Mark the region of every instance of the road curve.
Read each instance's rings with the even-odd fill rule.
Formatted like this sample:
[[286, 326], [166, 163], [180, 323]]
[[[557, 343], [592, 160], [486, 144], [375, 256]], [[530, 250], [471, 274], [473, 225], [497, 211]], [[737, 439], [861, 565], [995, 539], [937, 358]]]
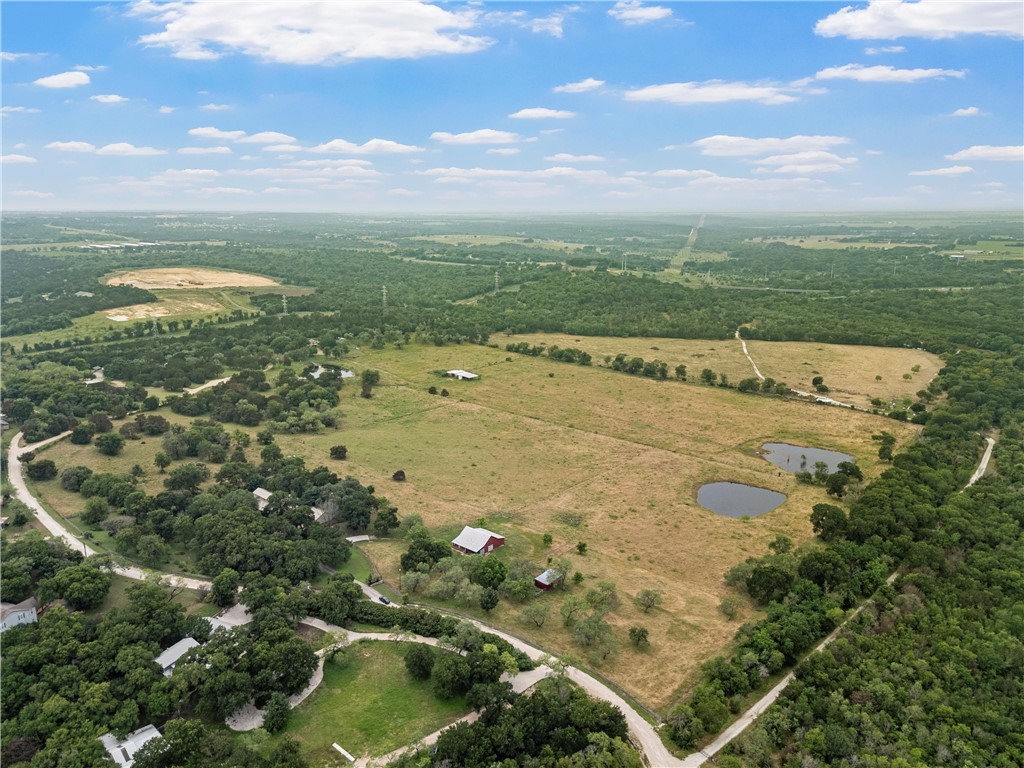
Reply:
[[996, 441], [992, 438], [986, 436], [987, 445], [981, 460], [978, 466], [968, 482], [966, 488], [974, 485], [986, 472]]
[[[34, 451], [67, 437], [72, 432], [68, 431], [48, 439], [26, 446], [21, 446], [23, 432], [16, 433], [10, 444], [8, 458], [8, 476], [18, 499], [32, 510], [39, 522], [55, 537], [60, 539], [70, 548], [81, 553], [87, 557], [98, 554], [96, 550], [72, 534], [60, 521], [53, 517], [29, 491], [23, 477], [21, 456], [30, 451]], [[137, 567], [114, 564], [112, 570], [119, 575], [135, 580], [144, 581], [159, 578], [174, 586], [196, 589], [211, 589], [211, 582], [182, 576], [149, 572]]]

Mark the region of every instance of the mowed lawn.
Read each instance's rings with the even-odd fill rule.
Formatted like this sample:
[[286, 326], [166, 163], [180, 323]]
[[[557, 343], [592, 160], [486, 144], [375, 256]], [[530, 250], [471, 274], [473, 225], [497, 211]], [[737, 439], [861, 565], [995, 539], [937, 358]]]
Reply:
[[342, 665], [332, 662], [325, 663], [323, 682], [311, 696], [292, 712], [287, 727], [277, 739], [287, 735], [299, 741], [302, 754], [313, 768], [332, 768], [349, 765], [346, 759], [331, 746], [335, 742], [355, 756], [379, 756], [412, 743], [458, 719], [470, 711], [462, 697], [446, 701], [435, 698], [429, 682], [412, 680], [405, 667], [404, 658], [411, 643], [357, 642], [346, 651], [348, 661]]

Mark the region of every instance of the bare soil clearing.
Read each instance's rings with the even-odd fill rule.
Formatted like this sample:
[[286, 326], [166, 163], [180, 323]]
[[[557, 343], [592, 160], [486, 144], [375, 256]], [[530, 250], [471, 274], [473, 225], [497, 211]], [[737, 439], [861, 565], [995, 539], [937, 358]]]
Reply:
[[255, 287], [278, 286], [278, 282], [269, 278], [252, 274], [200, 268], [153, 268], [125, 272], [109, 277], [106, 283], [110, 285], [124, 285], [129, 284], [142, 289], [173, 289], [237, 287]]

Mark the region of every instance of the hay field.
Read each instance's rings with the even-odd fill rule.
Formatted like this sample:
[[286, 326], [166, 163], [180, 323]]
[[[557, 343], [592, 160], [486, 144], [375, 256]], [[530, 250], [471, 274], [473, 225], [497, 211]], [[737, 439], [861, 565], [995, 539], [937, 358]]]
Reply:
[[106, 281], [108, 285], [121, 285], [130, 284], [142, 289], [217, 288], [232, 287], [262, 287], [279, 285], [278, 282], [266, 277], [247, 273], [201, 268], [155, 268], [127, 271], [110, 276]]
[[[283, 449], [373, 485], [405, 514], [419, 514], [431, 528], [443, 536], [482, 519], [509, 539], [500, 556], [526, 557], [542, 567], [548, 556], [568, 556], [586, 578], [583, 590], [604, 579], [616, 582], [624, 605], [610, 616], [621, 652], [599, 670], [646, 704], [663, 708], [676, 699], [702, 661], [726, 649], [738, 625], [718, 614], [724, 572], [750, 555], [763, 554], [769, 541], [781, 532], [799, 542], [810, 539], [809, 507], [826, 499], [823, 489], [802, 486], [753, 453], [763, 441], [780, 440], [853, 453], [870, 477], [881, 471], [870, 436], [883, 428], [908, 440], [916, 427], [842, 409], [742, 395], [734, 391], [676, 382], [655, 382], [599, 368], [574, 366], [477, 346], [435, 347], [412, 345], [399, 350], [361, 351], [349, 364], [382, 371], [382, 383], [370, 401], [358, 397], [355, 386], [343, 389], [341, 431], [314, 436], [279, 436]], [[779, 509], [750, 521], [716, 516], [695, 503], [700, 484], [718, 479], [744, 482], [787, 493], [788, 501]], [[525, 625], [517, 618], [522, 607], [503, 602], [488, 619], [553, 650], [579, 652], [558, 616], [559, 594], [547, 594], [552, 616], [542, 629]], [[387, 580], [397, 586], [401, 541], [366, 544], [366, 550]], [[630, 602], [630, 597], [648, 586], [665, 591], [663, 607], [643, 616]], [[640, 623], [650, 628], [652, 648], [636, 652], [625, 637], [629, 626]], [[461, 382], [441, 378], [435, 371], [457, 367], [482, 374], [479, 381]], [[349, 447], [348, 461], [330, 461], [328, 448], [340, 442]], [[540, 544], [545, 531], [555, 536], [550, 551]], [[408, 474], [404, 484], [390, 480], [397, 468]], [[446, 398], [425, 391], [432, 385], [452, 393]], [[586, 557], [575, 554], [577, 541], [588, 543]], [[727, 342], [702, 342], [727, 348]]]
[[842, 238], [848, 236], [825, 236], [809, 235], [804, 237], [770, 237], [766, 238], [760, 237], [751, 238], [746, 242], [774, 242], [797, 246], [803, 248], [828, 249], [840, 249], [844, 250], [855, 249], [885, 249], [901, 247], [928, 247], [929, 244], [919, 243], [910, 243], [887, 241], [867, 241], [843, 242]]
[[[888, 402], [914, 396], [917, 391], [925, 387], [943, 365], [942, 358], [919, 349], [893, 348], [797, 342], [747, 341], [748, 351], [763, 375], [804, 391], [813, 391], [812, 379], [821, 374], [831, 390], [829, 397], [870, 409], [873, 397]], [[656, 338], [589, 337], [563, 334], [525, 334], [514, 336], [495, 336], [494, 340], [503, 347], [508, 343], [524, 341], [534, 345], [582, 348], [593, 356], [595, 364], [602, 364], [605, 356], [620, 353], [668, 362], [670, 373], [678, 363], [686, 365], [689, 380], [698, 380], [703, 367], [726, 374], [732, 384], [755, 375], [738, 342], [733, 339], [717, 341]]]

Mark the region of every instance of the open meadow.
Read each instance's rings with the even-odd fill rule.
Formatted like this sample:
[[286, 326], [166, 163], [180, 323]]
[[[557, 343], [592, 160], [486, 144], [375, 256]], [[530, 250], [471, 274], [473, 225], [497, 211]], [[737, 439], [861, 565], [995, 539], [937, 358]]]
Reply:
[[[676, 699], [704, 661], [728, 648], [739, 622], [750, 617], [752, 609], [744, 605], [735, 621], [724, 618], [717, 605], [729, 593], [721, 580], [728, 569], [748, 557], [765, 553], [769, 541], [782, 533], [798, 544], [810, 541], [809, 508], [827, 498], [822, 487], [802, 485], [757, 454], [763, 442], [776, 441], [849, 452], [871, 478], [883, 469], [870, 435], [886, 429], [904, 442], [917, 433], [915, 426], [865, 413], [684, 382], [643, 379], [596, 366], [582, 367], [471, 344], [441, 347], [414, 344], [398, 349], [358, 349], [341, 363], [348, 367], [381, 371], [381, 383], [366, 400], [350, 382], [341, 391], [342, 427], [312, 435], [277, 435], [283, 451], [372, 485], [405, 515], [418, 514], [435, 534], [449, 540], [465, 525], [483, 524], [506, 536], [508, 544], [495, 555], [505, 560], [525, 558], [542, 570], [550, 558], [568, 557], [585, 578], [581, 586], [568, 588], [581, 594], [601, 581], [615, 582], [623, 604], [609, 616], [620, 652], [600, 664], [600, 671], [644, 704], [660, 709]], [[684, 341], [659, 339], [578, 339], [561, 340], [566, 345], [631, 353], [728, 371], [746, 364], [737, 341]], [[697, 504], [696, 493], [703, 483], [732, 480], [785, 493], [789, 499], [776, 510], [752, 520], [718, 516]], [[147, 493], [159, 492], [163, 478], [152, 465], [160, 438], [128, 442], [121, 457], [104, 457], [93, 447], [61, 443], [45, 452], [61, 468], [80, 463], [105, 471], [126, 472], [137, 462], [148, 471], [142, 483]], [[486, 618], [478, 608], [448, 605], [507, 628], [555, 652], [580, 652], [558, 615], [563, 594], [556, 590], [536, 598], [549, 606], [549, 618], [541, 628], [520, 620], [523, 605], [504, 601]], [[839, 372], [824, 366], [829, 362], [874, 374], [879, 362], [870, 355], [888, 350], [823, 347], [814, 367], [840, 382]], [[819, 345], [761, 343], [765, 369], [799, 371]], [[361, 545], [396, 595], [398, 591], [398, 561], [406, 542], [385, 539]], [[83, 500], [51, 481], [36, 486], [54, 510], [74, 520]], [[645, 614], [630, 599], [648, 587], [664, 592], [664, 604]], [[639, 623], [650, 630], [650, 649], [636, 651], [627, 640], [628, 628]], [[903, 370], [911, 359], [929, 363], [928, 355], [897, 349], [895, 369]], [[453, 367], [480, 373], [477, 381], [459, 382], [441, 375]], [[340, 443], [349, 448], [346, 462], [329, 459], [329, 448]], [[188, 569], [192, 559], [176, 549], [171, 562]], [[407, 474], [405, 483], [391, 480], [399, 468]], [[587, 543], [586, 555], [576, 553], [577, 542]], [[545, 532], [554, 538], [550, 548], [542, 543]]]

